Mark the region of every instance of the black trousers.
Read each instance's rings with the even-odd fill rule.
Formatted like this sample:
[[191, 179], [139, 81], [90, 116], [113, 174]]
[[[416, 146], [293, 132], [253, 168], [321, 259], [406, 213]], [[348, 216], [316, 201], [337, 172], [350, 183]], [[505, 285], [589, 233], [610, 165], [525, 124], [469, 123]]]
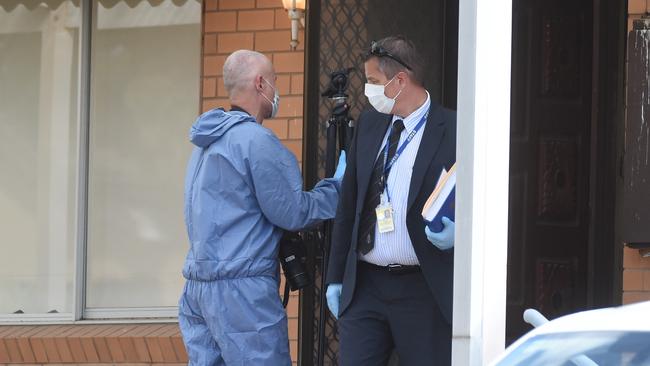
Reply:
[[356, 288], [353, 301], [338, 321], [340, 344], [339, 365], [344, 366], [381, 366], [387, 364], [393, 349], [398, 353], [400, 366], [438, 365], [445, 366], [451, 364], [451, 325], [446, 322], [421, 273], [396, 274], [359, 262]]

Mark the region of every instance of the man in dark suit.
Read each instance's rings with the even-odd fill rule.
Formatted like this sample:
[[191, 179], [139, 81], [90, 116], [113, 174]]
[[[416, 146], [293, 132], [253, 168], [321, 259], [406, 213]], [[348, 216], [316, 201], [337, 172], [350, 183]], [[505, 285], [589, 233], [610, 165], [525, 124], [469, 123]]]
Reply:
[[401, 365], [447, 365], [451, 363], [451, 341], [454, 223], [447, 218], [443, 219], [444, 229], [438, 233], [426, 232], [421, 212], [443, 169], [449, 170], [455, 161], [456, 137], [456, 114], [434, 103], [423, 85], [423, 61], [412, 43], [402, 37], [389, 37], [373, 43], [365, 58], [366, 95], [373, 108], [364, 112], [359, 118], [350, 150], [334, 227], [327, 279], [327, 302], [331, 312], [337, 317], [340, 341], [340, 364], [344, 366], [386, 365], [393, 349], [397, 351]]

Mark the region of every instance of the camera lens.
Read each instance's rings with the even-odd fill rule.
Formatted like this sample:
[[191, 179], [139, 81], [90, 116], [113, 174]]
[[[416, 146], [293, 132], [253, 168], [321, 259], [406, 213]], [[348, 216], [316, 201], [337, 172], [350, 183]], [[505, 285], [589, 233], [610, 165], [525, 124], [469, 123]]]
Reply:
[[294, 233], [285, 233], [280, 243], [280, 259], [285, 277], [292, 291], [295, 291], [308, 286], [311, 284], [311, 280], [304, 267], [303, 259], [305, 256], [304, 244], [298, 234]]

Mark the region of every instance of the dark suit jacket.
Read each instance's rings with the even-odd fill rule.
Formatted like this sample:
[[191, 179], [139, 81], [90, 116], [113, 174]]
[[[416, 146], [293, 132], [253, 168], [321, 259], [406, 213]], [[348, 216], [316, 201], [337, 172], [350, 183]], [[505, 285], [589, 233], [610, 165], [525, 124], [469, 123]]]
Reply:
[[[431, 100], [430, 111], [413, 168], [408, 198], [406, 225], [416, 254], [426, 281], [444, 316], [451, 324], [452, 316], [453, 267], [453, 250], [441, 251], [429, 242], [424, 231], [425, 226], [421, 213], [424, 204], [433, 190], [443, 167], [449, 170], [456, 159], [456, 112], [445, 109]], [[358, 120], [352, 143], [347, 156], [347, 167], [343, 180], [337, 213], [334, 223], [328, 271], [326, 279], [327, 283], [343, 283], [340, 309], [340, 314], [344, 312], [351, 302], [355, 291], [358, 255], [357, 246], [359, 221], [372, 171], [380, 145], [392, 119], [391, 115], [382, 114], [373, 109], [362, 112]]]

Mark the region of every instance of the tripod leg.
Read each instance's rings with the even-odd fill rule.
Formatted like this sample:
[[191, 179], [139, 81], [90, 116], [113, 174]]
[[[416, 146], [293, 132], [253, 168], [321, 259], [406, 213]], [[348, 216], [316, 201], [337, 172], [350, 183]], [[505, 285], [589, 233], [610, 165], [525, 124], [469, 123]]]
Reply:
[[[321, 275], [319, 300], [320, 306], [319, 313], [318, 336], [317, 365], [320, 366], [324, 365], [325, 343], [325, 334], [326, 320], [329, 315], [326, 308], [326, 280], [327, 268], [329, 257], [329, 249], [331, 242], [331, 223], [327, 222], [324, 226], [324, 238], [321, 256], [322, 260], [321, 265], [322, 270]], [[331, 177], [335, 170], [335, 164], [337, 160], [337, 131], [340, 124], [332, 117], [327, 128], [326, 155], [326, 176]]]

